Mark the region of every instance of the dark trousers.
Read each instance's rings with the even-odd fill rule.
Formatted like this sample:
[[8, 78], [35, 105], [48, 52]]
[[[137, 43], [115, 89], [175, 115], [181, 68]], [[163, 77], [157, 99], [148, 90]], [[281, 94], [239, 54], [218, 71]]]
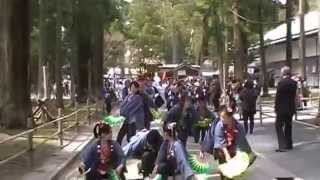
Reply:
[[248, 131], [248, 119], [250, 122], [250, 134], [254, 133], [253, 132], [254, 126], [254, 113], [250, 112], [243, 111], [243, 115], [242, 113], [243, 117], [244, 125], [245, 132], [247, 135]]
[[127, 136], [127, 142], [129, 142], [130, 138], [136, 134], [136, 127], [134, 123], [130, 124], [129, 125], [127, 121], [125, 121], [122, 125], [118, 133], [117, 137], [117, 141], [121, 146], [124, 136]]
[[189, 134], [189, 133], [184, 130], [180, 130], [182, 131], [178, 131], [178, 139], [180, 140], [184, 147], [186, 147], [187, 142]]
[[111, 103], [111, 99], [107, 98], [105, 100], [106, 109], [105, 109], [108, 115], [111, 113], [112, 108]]
[[195, 128], [194, 131], [194, 139], [195, 143], [198, 143], [199, 141], [200, 138], [200, 142], [203, 142], [205, 137], [206, 132], [208, 128], [197, 127], [199, 128]]
[[157, 160], [157, 154], [159, 153], [151, 151], [147, 151], [145, 152], [144, 152], [141, 158], [141, 162], [139, 166], [139, 170], [143, 175], [143, 177], [147, 177], [151, 174], [152, 174], [155, 164], [156, 158]]
[[220, 103], [220, 96], [218, 99], [217, 97], [213, 99], [214, 110], [218, 112], [219, 111]]
[[293, 147], [292, 140], [292, 122], [293, 114], [277, 114], [277, 116], [275, 126], [278, 140], [279, 148], [280, 149], [290, 149]]

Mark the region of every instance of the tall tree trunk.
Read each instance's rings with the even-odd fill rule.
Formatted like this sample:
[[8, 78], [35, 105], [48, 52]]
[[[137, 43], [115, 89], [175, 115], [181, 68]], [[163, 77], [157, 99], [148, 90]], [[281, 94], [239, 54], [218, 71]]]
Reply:
[[216, 42], [217, 47], [217, 51], [219, 58], [218, 66], [219, 72], [219, 77], [220, 87], [224, 89], [224, 83], [225, 79], [224, 74], [224, 69], [223, 65], [224, 67], [225, 53], [223, 37], [221, 36], [219, 37], [217, 37]]
[[247, 74], [248, 60], [248, 35], [245, 33], [247, 32], [241, 31], [241, 40], [240, 53], [241, 51], [240, 56], [241, 60], [242, 64], [241, 62], [242, 67], [241, 65], [242, 73], [243, 73], [242, 76], [243, 78], [247, 78]]
[[291, 0], [287, 0], [286, 5], [286, 16], [287, 30], [286, 47], [286, 65], [290, 67], [292, 66], [292, 23], [291, 25], [292, 11], [293, 7], [292, 6], [292, 2]]
[[93, 47], [95, 47], [94, 49], [92, 67], [92, 80], [93, 94], [95, 98], [100, 99], [101, 97], [101, 92], [103, 85], [103, 53], [104, 39], [104, 35], [103, 22], [99, 23], [101, 24], [97, 24], [96, 33], [93, 34], [94, 38], [93, 36]]
[[45, 95], [44, 89], [44, 78], [45, 76], [43, 75], [44, 67], [42, 67], [46, 65], [47, 60], [45, 59], [47, 54], [48, 54], [45, 44], [46, 40], [46, 36], [47, 32], [46, 31], [46, 22], [48, 10], [47, 5], [47, 0], [39, 0], [40, 5], [39, 7], [40, 11], [39, 24], [39, 51], [38, 70], [38, 98], [43, 99]]
[[177, 64], [178, 62], [178, 39], [176, 30], [174, 30], [174, 32], [172, 34], [171, 38], [172, 54], [172, 62], [173, 64]]
[[240, 0], [234, 0], [233, 3], [234, 19], [234, 25], [233, 29], [234, 35], [235, 56], [234, 63], [234, 73], [235, 77], [239, 79], [239, 80], [243, 80], [244, 73], [243, 72], [243, 51], [241, 39], [241, 33], [240, 20], [237, 14], [239, 14], [239, 4]]
[[78, 76], [78, 71], [77, 54], [78, 54], [77, 47], [77, 32], [76, 13], [77, 11], [76, 0], [73, 0], [72, 3], [72, 20], [73, 18], [71, 29], [72, 33], [71, 34], [71, 72], [71, 104], [74, 108], [76, 101], [76, 84]]
[[0, 123], [9, 128], [25, 128], [27, 123], [27, 117], [31, 115], [30, 88], [29, 73], [28, 71], [30, 55], [30, 0], [1, 0], [0, 3], [0, 71], [6, 76], [0, 76]]
[[90, 3], [89, 1], [79, 1], [78, 3], [79, 7], [79, 11], [78, 11], [76, 19], [77, 33], [77, 48], [78, 52], [77, 56], [78, 60], [78, 75], [79, 75], [76, 83], [77, 85], [77, 100], [83, 103], [86, 102], [88, 94], [88, 77], [89, 73], [88, 68], [89, 61], [92, 56], [91, 41], [91, 29], [87, 27], [91, 25], [91, 20], [88, 13], [89, 13]]
[[208, 32], [209, 34], [208, 19], [209, 17], [206, 15], [203, 19], [203, 29], [202, 44], [201, 55], [202, 57], [198, 59], [200, 60], [199, 65], [201, 65], [204, 60], [209, 58], [209, 36]]
[[305, 21], [304, 17], [305, 13], [305, 0], [299, 0], [299, 8], [300, 26], [300, 31], [299, 48], [299, 56], [301, 67], [301, 72], [300, 72], [303, 79], [306, 80], [307, 76], [306, 75], [305, 53], [305, 30], [304, 25], [305, 25], [304, 21]]
[[[264, 27], [263, 23], [259, 23], [259, 41], [260, 45], [259, 50], [261, 61], [261, 70], [262, 68], [261, 74], [261, 78], [262, 78], [260, 82], [262, 82], [263, 88], [263, 96], [267, 96], [269, 95], [268, 90], [268, 77], [266, 63], [265, 51], [264, 34]], [[258, 12], [258, 17], [260, 22], [263, 22], [262, 12], [263, 8], [262, 3], [263, 0], [260, 0]]]
[[[52, 90], [52, 85], [55, 79], [54, 77], [55, 65], [54, 60], [55, 62], [55, 40], [56, 42], [55, 36], [52, 36], [52, 34], [55, 34], [56, 20], [54, 16], [56, 12], [55, 1], [47, 0], [40, 0], [39, 3], [40, 12], [39, 25], [39, 33], [40, 31], [39, 40], [39, 50], [38, 73], [38, 97], [42, 99], [45, 95], [50, 98]], [[43, 69], [45, 65], [46, 72], [44, 76]], [[46, 87], [44, 87], [44, 84], [46, 84]], [[45, 88], [46, 88], [46, 92], [44, 92]]]
[[[225, 23], [224, 19], [225, 18], [217, 15], [219, 14], [216, 14], [214, 15], [218, 17], [217, 19], [218, 21], [219, 22], [214, 25], [215, 29], [215, 33], [216, 35], [215, 39], [217, 51], [219, 59], [218, 64], [219, 76], [219, 80], [220, 86], [223, 90], [225, 88], [224, 85], [225, 80], [224, 73], [224, 66], [227, 55], [227, 47], [225, 46], [225, 42], [227, 38], [227, 37], [223, 35], [223, 29], [220, 27], [223, 27]], [[212, 23], [213, 25], [213, 22]]]
[[56, 19], [57, 17], [56, 24], [56, 54], [55, 69], [55, 73], [56, 93], [56, 103], [58, 108], [62, 108], [64, 107], [63, 100], [63, 96], [62, 77], [62, 57], [61, 48], [62, 42], [61, 44], [62, 38], [61, 28], [62, 24], [62, 14], [61, 10], [62, 8], [61, 4], [61, 0], [56, 0], [56, 6], [57, 14]]

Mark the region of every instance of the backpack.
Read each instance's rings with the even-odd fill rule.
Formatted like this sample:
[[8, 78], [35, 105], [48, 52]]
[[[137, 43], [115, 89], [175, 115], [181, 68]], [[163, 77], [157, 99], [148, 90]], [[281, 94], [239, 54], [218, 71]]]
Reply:
[[212, 122], [206, 133], [205, 137], [201, 145], [201, 151], [209, 153], [209, 154], [213, 154], [214, 152], [214, 138], [215, 128], [218, 123], [221, 120], [217, 119], [216, 120]]

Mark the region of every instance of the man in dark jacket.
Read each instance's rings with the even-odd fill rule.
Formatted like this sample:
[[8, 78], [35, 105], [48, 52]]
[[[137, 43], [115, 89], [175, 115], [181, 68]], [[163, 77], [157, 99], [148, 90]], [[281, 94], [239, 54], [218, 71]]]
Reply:
[[292, 141], [292, 120], [293, 116], [296, 112], [296, 105], [295, 103], [297, 87], [297, 83], [293, 80], [291, 78], [291, 71], [289, 67], [286, 66], [281, 69], [282, 76], [283, 74], [283, 79], [278, 83], [275, 103], [276, 121], [275, 125], [276, 129], [277, 137], [278, 137], [279, 149], [275, 150], [278, 152], [283, 152], [289, 150], [293, 148]]
[[242, 89], [239, 96], [241, 101], [241, 108], [243, 117], [245, 132], [247, 135], [248, 131], [248, 119], [250, 122], [250, 134], [254, 133], [253, 132], [254, 126], [254, 116], [256, 112], [256, 103], [258, 95], [258, 89], [257, 91], [254, 87], [254, 84], [252, 80], [248, 80], [245, 82], [244, 89]]

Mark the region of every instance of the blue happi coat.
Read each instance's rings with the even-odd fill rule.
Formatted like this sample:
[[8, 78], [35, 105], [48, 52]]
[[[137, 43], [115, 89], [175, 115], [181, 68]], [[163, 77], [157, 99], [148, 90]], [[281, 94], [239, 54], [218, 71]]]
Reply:
[[[246, 138], [244, 130], [242, 126], [238, 121], [234, 120], [235, 124], [235, 127], [238, 133], [236, 133], [235, 141], [236, 149], [237, 149], [243, 152], [251, 153], [252, 151]], [[225, 147], [226, 147], [227, 141], [225, 135], [225, 126], [221, 120], [216, 124], [214, 134], [214, 148], [217, 149], [221, 149]]]
[[120, 110], [120, 115], [124, 116], [129, 124], [131, 124], [135, 123], [136, 125], [136, 130], [140, 130], [144, 129], [144, 108], [143, 97], [139, 94], [133, 94], [127, 96], [121, 105]]
[[177, 126], [181, 126], [185, 129], [187, 134], [190, 135], [192, 135], [194, 127], [195, 124], [200, 120], [200, 116], [199, 112], [195, 109], [194, 105], [190, 105], [190, 106], [185, 113], [182, 113], [182, 107], [179, 105], [181, 104], [177, 104], [171, 109], [170, 109], [165, 117], [164, 122], [165, 127], [168, 123], [177, 122]]
[[123, 147], [123, 150], [126, 157], [138, 157], [142, 155], [143, 153], [147, 135], [150, 132], [147, 130], [144, 130], [137, 132], [135, 136], [131, 137], [130, 141]]
[[[194, 174], [190, 165], [187, 158], [187, 154], [185, 149], [181, 141], [178, 140], [173, 142], [174, 144], [173, 143], [175, 157], [177, 161], [177, 167], [176, 172], [184, 177], [184, 179], [186, 179]], [[167, 147], [165, 143], [168, 143], [168, 140], [167, 140], [161, 145], [157, 160], [156, 164], [158, 164], [158, 165], [166, 158], [168, 150], [165, 148]]]
[[[225, 135], [225, 127], [223, 123], [220, 119], [217, 118], [214, 122], [212, 122], [201, 145], [201, 150], [204, 152], [213, 153], [214, 149], [221, 149], [225, 147], [227, 142]], [[238, 132], [236, 136], [235, 141], [236, 149], [237, 149], [243, 152], [251, 153], [252, 151], [250, 146], [245, 136], [245, 133], [242, 126], [241, 125], [238, 121], [235, 121], [236, 129]]]
[[[84, 163], [86, 172], [89, 168], [94, 172], [95, 171], [100, 160], [100, 155], [98, 152], [98, 141], [100, 140], [95, 140], [95, 141], [88, 145], [81, 154], [80, 157], [82, 162]], [[115, 168], [122, 164], [123, 165], [125, 165], [126, 161], [124, 154], [120, 145], [116, 141], [112, 141], [113, 148], [112, 155], [112, 167]]]

